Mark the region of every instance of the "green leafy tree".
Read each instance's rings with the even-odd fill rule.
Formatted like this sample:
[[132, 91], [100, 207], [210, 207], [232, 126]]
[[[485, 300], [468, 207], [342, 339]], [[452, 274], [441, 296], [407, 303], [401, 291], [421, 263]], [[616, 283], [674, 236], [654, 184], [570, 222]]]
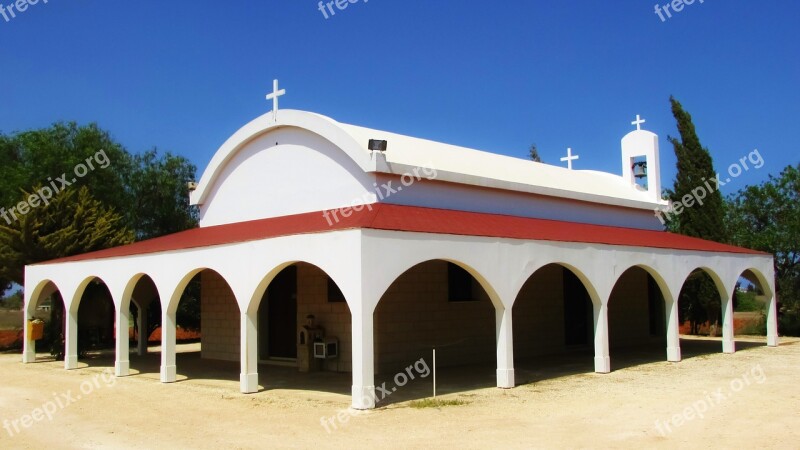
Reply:
[[132, 166], [126, 178], [126, 183], [132, 198], [131, 210], [137, 213], [129, 218], [136, 232], [137, 240], [147, 239], [177, 232], [196, 227], [198, 222], [198, 209], [190, 205], [188, 182], [195, 180], [196, 167], [183, 157], [173, 155], [168, 152], [160, 156], [155, 149], [132, 157]]
[[800, 335], [800, 166], [788, 166], [776, 177], [772, 175], [761, 185], [747, 187], [729, 197], [726, 220], [730, 230], [732, 243], [742, 246], [774, 254], [778, 298], [783, 306], [780, 329], [784, 333]]
[[[672, 190], [667, 192], [673, 204], [693, 195], [692, 191], [710, 184], [714, 188], [712, 192], [707, 192], [702, 205], [696, 203], [691, 207], [684, 207], [679, 213], [673, 213], [667, 227], [672, 231], [689, 236], [720, 242], [728, 242], [725, 224], [725, 210], [722, 196], [714, 183], [716, 176], [711, 155], [701, 144], [690, 115], [675, 98], [670, 98], [672, 112], [681, 138], [669, 137], [677, 159], [677, 174]], [[692, 325], [692, 332], [697, 333], [699, 323], [707, 321], [718, 323], [721, 310], [721, 300], [718, 292], [711, 279], [701, 271], [689, 277], [682, 290], [679, 299], [681, 320], [689, 320]]]
[[[65, 190], [52, 199], [49, 205], [31, 209], [27, 214], [18, 216], [11, 224], [0, 223], [0, 276], [22, 285], [24, 276], [23, 270], [25, 265], [126, 244], [133, 241], [133, 232], [126, 227], [123, 217], [91, 196], [87, 186]], [[58, 292], [53, 295], [51, 315], [47, 328], [47, 341], [51, 346], [51, 353], [59, 359], [63, 359], [63, 348], [64, 342], [62, 326], [63, 314], [63, 303]], [[30, 193], [24, 192], [24, 198]]]
[[[71, 122], [55, 124], [48, 128], [6, 135], [0, 134], [0, 157], [4, 163], [0, 167], [0, 207], [9, 211], [25, 198], [24, 193], [36, 186], [51, 186], [51, 180], [63, 192], [83, 187], [105, 208], [118, 212], [137, 239], [145, 239], [196, 227], [198, 214], [196, 208], [189, 205], [187, 182], [195, 179], [196, 167], [184, 158], [167, 153], [161, 156], [154, 150], [133, 157], [106, 132], [94, 124], [83, 126]], [[17, 278], [7, 278], [6, 273], [21, 273], [22, 266], [4, 267], [0, 271], [0, 293], [10, 287]], [[96, 167], [83, 177], [75, 176], [74, 169], [79, 164], [87, 165], [87, 158]], [[13, 241], [13, 236], [1, 236], [5, 233], [0, 229], [0, 240]], [[70, 182], [70, 186], [61, 186], [60, 177]], [[54, 253], [47, 249], [39, 249], [40, 253], [47, 255]], [[10, 221], [0, 218], [0, 225], [11, 225]], [[49, 210], [50, 206], [39, 206], [38, 209]], [[91, 251], [87, 248], [76, 252]]]
[[[130, 170], [130, 156], [126, 150], [95, 124], [80, 126], [73, 122], [68, 123], [57, 123], [49, 128], [27, 131], [8, 136], [0, 135], [0, 157], [4, 163], [0, 167], [0, 206], [10, 207], [20, 200], [21, 191], [39, 185], [49, 185], [51, 180], [60, 188], [61, 183], [56, 179], [66, 173], [66, 181], [71, 183], [70, 188], [87, 186], [92, 196], [107, 206], [119, 211], [127, 211], [131, 201], [129, 192], [125, 188], [124, 177]], [[92, 159], [95, 169], [83, 177], [77, 177], [74, 173], [74, 168], [79, 164], [86, 164], [86, 159]], [[105, 168], [100, 168], [95, 162], [95, 157], [101, 150], [109, 161]]]
[[[130, 196], [124, 187], [122, 174], [129, 171], [129, 155], [122, 147], [96, 125], [79, 126], [74, 122], [55, 124], [48, 128], [17, 133], [10, 135], [0, 134], [0, 160], [4, 161], [0, 166], [0, 207], [10, 210], [18, 204], [24, 191], [38, 185], [51, 186], [51, 181], [60, 189], [62, 183], [56, 180], [60, 177], [71, 183], [71, 187], [87, 186], [94, 197], [118, 211], [129, 211]], [[91, 159], [95, 168], [88, 176], [78, 177], [74, 174], [75, 165], [86, 164], [86, 159]], [[100, 168], [94, 157], [102, 151], [109, 163], [105, 168]], [[0, 293], [11, 287], [10, 280], [0, 275]], [[8, 221], [0, 219], [0, 224], [9, 225]]]
[[[187, 182], [195, 180], [196, 167], [185, 158], [168, 152], [161, 155], [154, 149], [139, 155], [131, 155], [107, 133], [94, 124], [83, 126], [71, 122], [55, 124], [48, 128], [0, 136], [0, 157], [4, 163], [0, 168], [0, 206], [9, 209], [20, 201], [22, 190], [38, 185], [49, 185], [51, 180], [60, 188], [61, 183], [55, 179], [66, 174], [66, 181], [77, 180], [66, 189], [82, 186], [88, 187], [90, 194], [104, 205], [119, 212], [134, 231], [137, 241], [197, 227], [198, 209], [189, 205]], [[80, 164], [86, 164], [86, 159], [92, 159], [95, 169], [83, 177], [74, 176], [74, 168]], [[96, 161], [100, 151], [108, 160], [105, 168], [100, 168]], [[1, 288], [5, 280], [0, 279]]]
[[[14, 282], [21, 284], [24, 265], [76, 254], [173, 233], [197, 226], [198, 210], [189, 205], [187, 182], [195, 180], [196, 167], [185, 158], [167, 153], [161, 155], [155, 150], [132, 156], [106, 132], [94, 124], [83, 126], [70, 122], [55, 124], [48, 128], [0, 136], [0, 206], [9, 210], [27, 197], [29, 190], [36, 191], [40, 185], [49, 186], [51, 181], [61, 188], [59, 177], [71, 183], [52, 198], [50, 206], [42, 205], [29, 213], [7, 221], [0, 218], [0, 294]], [[56, 353], [62, 352], [63, 336], [59, 339], [60, 328], [59, 307], [53, 307], [53, 323], [48, 328]], [[187, 290], [190, 301], [180, 314], [184, 322], [199, 324], [199, 314], [192, 304], [199, 296]], [[86, 165], [89, 158], [96, 167], [83, 177], [75, 175], [74, 168], [80, 164]]]
[[125, 224], [123, 217], [91, 195], [86, 186], [75, 189], [66, 189], [52, 199], [49, 206], [34, 208], [11, 223], [0, 222], [0, 276], [22, 285], [24, 280], [23, 269], [25, 265], [79, 254], [125, 244], [133, 242], [133, 233]]
[[21, 309], [24, 301], [22, 291], [18, 291], [10, 295], [0, 299], [0, 308], [2, 309], [17, 310]]

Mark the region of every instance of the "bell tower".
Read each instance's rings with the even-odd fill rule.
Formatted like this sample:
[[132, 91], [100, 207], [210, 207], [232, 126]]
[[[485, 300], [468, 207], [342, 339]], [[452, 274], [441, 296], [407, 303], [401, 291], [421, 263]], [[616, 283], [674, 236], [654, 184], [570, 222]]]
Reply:
[[636, 120], [630, 123], [638, 128], [624, 136], [621, 141], [622, 157], [622, 177], [632, 185], [637, 185], [637, 179], [647, 179], [647, 191], [654, 201], [661, 201], [661, 187], [659, 153], [658, 136], [650, 131], [642, 130], [641, 125], [646, 122], [638, 114]]

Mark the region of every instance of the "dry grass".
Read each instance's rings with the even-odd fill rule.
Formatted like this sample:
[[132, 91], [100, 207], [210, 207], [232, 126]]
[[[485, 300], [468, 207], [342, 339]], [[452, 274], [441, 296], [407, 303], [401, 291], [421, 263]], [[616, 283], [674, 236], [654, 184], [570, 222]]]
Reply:
[[421, 400], [414, 400], [409, 402], [409, 406], [416, 409], [431, 408], [440, 408], [450, 406], [461, 406], [469, 404], [469, 402], [463, 400], [455, 399], [426, 398]]

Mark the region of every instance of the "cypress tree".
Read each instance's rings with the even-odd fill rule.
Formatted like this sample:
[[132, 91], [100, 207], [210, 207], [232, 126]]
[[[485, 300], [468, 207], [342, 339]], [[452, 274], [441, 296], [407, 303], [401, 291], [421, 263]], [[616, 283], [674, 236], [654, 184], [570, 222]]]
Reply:
[[[724, 202], [717, 183], [712, 158], [708, 150], [702, 147], [690, 115], [674, 97], [670, 97], [673, 116], [676, 120], [680, 138], [669, 137], [677, 157], [677, 173], [673, 188], [669, 193], [669, 199], [674, 205], [683, 203], [682, 209], [672, 213], [668, 227], [671, 231], [690, 236], [720, 242], [727, 242], [727, 233], [724, 219], [725, 215]], [[708, 321], [718, 323], [721, 316], [721, 300], [720, 295], [712, 279], [705, 273], [698, 270], [690, 276], [682, 288], [679, 298], [679, 313], [681, 322], [689, 320], [692, 328], [691, 332], [696, 334], [699, 330], [699, 324]], [[702, 204], [697, 200], [703, 195]], [[715, 334], [716, 325], [710, 334]]]
[[538, 148], [537, 148], [536, 144], [532, 144], [529, 148], [529, 158], [531, 161], [538, 162], [542, 163], [542, 160], [538, 152]]
[[[671, 96], [672, 113], [676, 120], [680, 138], [669, 137], [677, 158], [677, 173], [673, 189], [669, 194], [671, 202], [681, 202], [686, 199], [701, 197], [701, 189], [706, 196], [702, 200], [702, 205], [695, 201], [691, 207], [683, 207], [679, 214], [675, 213], [671, 215], [670, 229], [681, 234], [721, 242], [727, 242], [727, 235], [724, 218], [725, 214], [723, 198], [716, 184], [716, 174], [714, 170], [712, 157], [707, 149], [702, 147], [690, 115], [675, 98]], [[713, 189], [709, 193], [708, 186]]]

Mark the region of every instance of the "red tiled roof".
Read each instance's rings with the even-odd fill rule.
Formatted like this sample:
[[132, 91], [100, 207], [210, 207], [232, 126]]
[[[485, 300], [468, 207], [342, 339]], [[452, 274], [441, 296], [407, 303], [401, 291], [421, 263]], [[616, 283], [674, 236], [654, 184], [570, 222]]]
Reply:
[[46, 262], [46, 264], [138, 255], [266, 239], [282, 236], [360, 228], [409, 232], [566, 242], [576, 242], [652, 248], [766, 255], [762, 252], [661, 231], [655, 231], [493, 214], [385, 204], [374, 204], [343, 218], [341, 210], [327, 211], [327, 219], [324, 211], [193, 229], [127, 245]]

